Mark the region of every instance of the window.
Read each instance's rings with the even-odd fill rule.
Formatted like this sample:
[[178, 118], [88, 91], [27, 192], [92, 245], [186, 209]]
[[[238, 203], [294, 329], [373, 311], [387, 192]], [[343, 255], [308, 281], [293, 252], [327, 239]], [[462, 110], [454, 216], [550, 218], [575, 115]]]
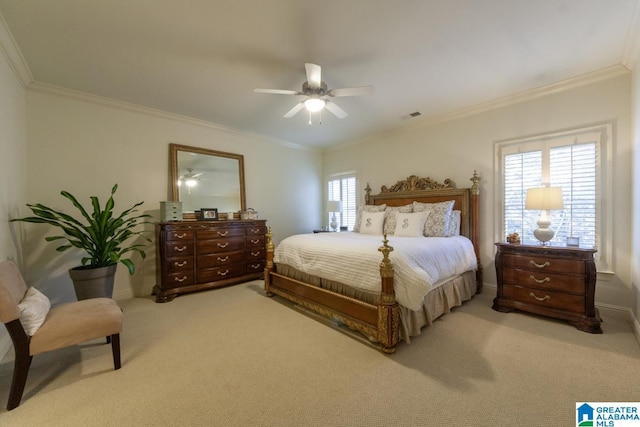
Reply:
[[[342, 201], [342, 211], [336, 214], [338, 221], [338, 226], [347, 226], [349, 230], [352, 230], [355, 224], [356, 218], [356, 175], [353, 173], [346, 173], [344, 174], [334, 175], [329, 178], [327, 192], [328, 200]], [[327, 224], [330, 223], [333, 213], [327, 212]]]
[[502, 213], [501, 223], [496, 228], [500, 233], [499, 241], [504, 241], [506, 234], [517, 232], [524, 244], [540, 244], [533, 235], [540, 212], [524, 210], [527, 189], [546, 185], [562, 188], [564, 209], [550, 211], [551, 228], [556, 232], [550, 244], [566, 244], [567, 237], [579, 237], [581, 246], [598, 248], [597, 261], [599, 269], [608, 269], [610, 256], [609, 246], [610, 226], [604, 219], [612, 216], [603, 210], [610, 209], [602, 204], [604, 182], [611, 182], [607, 178], [606, 160], [610, 157], [607, 150], [612, 133], [612, 124], [605, 124], [596, 126], [517, 140], [496, 143], [497, 177]]

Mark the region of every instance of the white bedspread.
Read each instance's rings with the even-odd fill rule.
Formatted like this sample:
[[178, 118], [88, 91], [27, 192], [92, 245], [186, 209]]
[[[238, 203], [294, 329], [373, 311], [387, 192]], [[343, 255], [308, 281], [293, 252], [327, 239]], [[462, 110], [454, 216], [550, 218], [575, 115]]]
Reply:
[[[350, 232], [293, 235], [283, 240], [275, 249], [274, 262], [288, 265], [300, 271], [323, 278], [339, 282], [356, 288], [373, 292], [380, 292], [381, 282], [379, 267], [383, 255], [377, 250], [382, 244], [382, 237]], [[394, 282], [397, 302], [401, 305], [413, 310], [419, 309], [426, 294], [440, 283], [466, 271], [477, 269], [477, 262], [471, 241], [463, 236], [441, 238], [437, 237], [400, 237], [388, 236], [389, 244], [395, 250], [389, 255], [394, 269]]]

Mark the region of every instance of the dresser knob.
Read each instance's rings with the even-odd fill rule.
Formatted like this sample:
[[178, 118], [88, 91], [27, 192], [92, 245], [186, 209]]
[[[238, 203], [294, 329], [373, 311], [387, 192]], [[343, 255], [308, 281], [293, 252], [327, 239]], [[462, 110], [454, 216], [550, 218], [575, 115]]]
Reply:
[[249, 241], [253, 244], [256, 244], [260, 242], [260, 241], [259, 239], [253, 240], [253, 239]]
[[251, 256], [256, 257], [259, 255], [260, 255], [260, 251], [256, 251], [258, 252], [251, 252]]
[[177, 267], [181, 267], [186, 265], [187, 263], [187, 261], [182, 261], [184, 262], [174, 262], [174, 265]]
[[542, 283], [549, 282], [551, 279], [548, 277], [543, 278], [545, 279], [538, 279], [536, 278], [532, 275], [530, 275], [530, 279], [539, 284], [544, 284]]
[[229, 256], [225, 256], [224, 258], [218, 257], [217, 258], [218, 261], [223, 262], [227, 261], [229, 258]]
[[228, 233], [228, 231], [221, 232], [219, 231], [217, 232], [218, 236], [223, 236], [223, 237], [227, 235]]
[[181, 278], [177, 278], [176, 276], [175, 281], [178, 282], [184, 282], [187, 278], [188, 277], [184, 276]]
[[188, 247], [184, 246], [180, 246], [182, 247], [174, 247], [174, 248], [177, 252], [181, 252], [185, 250]]
[[222, 271], [218, 271], [217, 274], [222, 276], [226, 276], [229, 272], [229, 270], [225, 270], [224, 272]]
[[221, 248], [225, 248], [230, 244], [227, 242], [223, 243], [217, 243], [217, 246]]
[[530, 264], [531, 264], [538, 268], [543, 268], [551, 265], [550, 264], [548, 261], [547, 261], [542, 264], [537, 264], [534, 260], [530, 260]]
[[260, 264], [252, 264], [250, 267], [255, 270], [259, 268], [260, 266]]
[[547, 295], [543, 296], [545, 297], [540, 297], [536, 296], [532, 291], [529, 295], [535, 298], [536, 300], [540, 301], [544, 301], [551, 298], [549, 297], [551, 296]]
[[258, 234], [260, 230], [258, 229], [250, 229], [249, 232], [253, 234]]

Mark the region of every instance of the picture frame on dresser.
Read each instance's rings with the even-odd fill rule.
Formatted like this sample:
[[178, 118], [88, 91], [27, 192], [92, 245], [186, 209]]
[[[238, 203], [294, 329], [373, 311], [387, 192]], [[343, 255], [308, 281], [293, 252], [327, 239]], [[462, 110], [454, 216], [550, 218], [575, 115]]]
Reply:
[[201, 208], [200, 211], [200, 219], [203, 220], [218, 220], [218, 212], [217, 208]]

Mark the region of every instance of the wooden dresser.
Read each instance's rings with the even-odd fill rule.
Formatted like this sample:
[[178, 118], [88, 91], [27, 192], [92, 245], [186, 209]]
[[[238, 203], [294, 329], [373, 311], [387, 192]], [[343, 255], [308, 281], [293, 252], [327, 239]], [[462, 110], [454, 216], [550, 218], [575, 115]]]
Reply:
[[594, 305], [594, 298], [596, 282], [596, 271], [594, 259], [595, 249], [550, 246], [497, 243], [497, 251], [495, 259], [497, 278], [497, 295], [493, 303], [493, 309], [503, 312], [508, 312], [516, 309], [568, 321], [578, 329], [589, 333], [602, 333], [600, 316]]
[[157, 250], [156, 283], [153, 290], [157, 302], [169, 302], [180, 294], [235, 284], [262, 278], [265, 265], [265, 248], [266, 220], [227, 220], [225, 221], [195, 221], [163, 222], [156, 225]]

